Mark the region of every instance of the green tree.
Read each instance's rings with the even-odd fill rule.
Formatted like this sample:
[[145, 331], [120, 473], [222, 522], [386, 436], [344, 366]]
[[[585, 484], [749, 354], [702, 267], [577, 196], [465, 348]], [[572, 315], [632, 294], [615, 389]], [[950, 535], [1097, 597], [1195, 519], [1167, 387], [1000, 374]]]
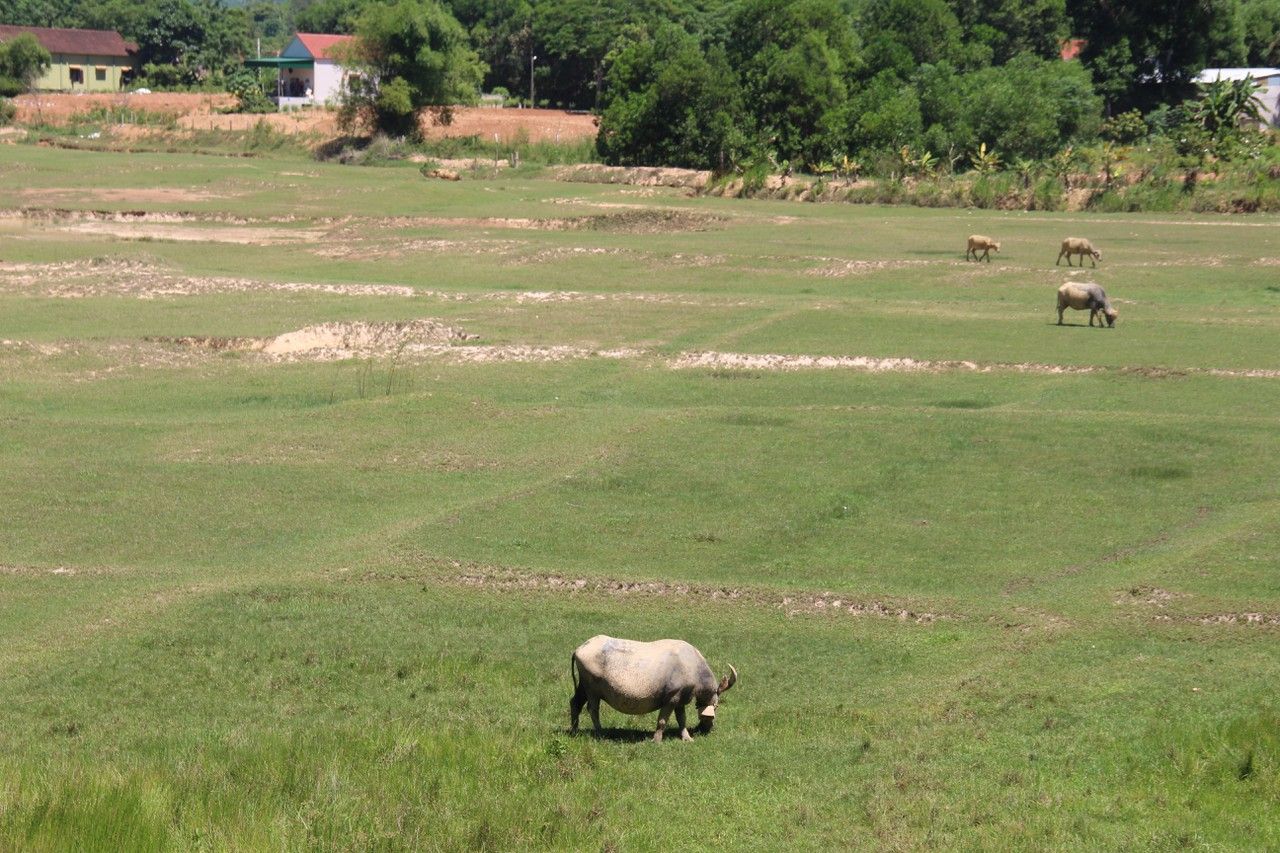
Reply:
[[1241, 7], [1241, 15], [1248, 64], [1261, 66], [1270, 66], [1280, 63], [1280, 0], [1244, 0]]
[[1045, 158], [1071, 141], [1092, 139], [1101, 125], [1101, 100], [1093, 90], [1088, 72], [1077, 63], [1064, 63], [1058, 60], [1044, 60], [1030, 54], [1021, 54], [1005, 65], [978, 70], [964, 77], [959, 95], [963, 110], [971, 119], [974, 139], [961, 142], [984, 144], [1000, 152], [1006, 158]]
[[691, 10], [672, 0], [538, 0], [533, 9], [531, 51], [542, 57], [541, 64], [547, 71], [545, 85], [539, 77], [539, 87], [549, 99], [582, 108], [599, 106], [604, 82], [606, 59], [612, 50], [641, 32], [651, 32], [664, 23], [683, 24]]
[[1176, 103], [1194, 91], [1194, 76], [1205, 66], [1240, 64], [1245, 58], [1244, 32], [1237, 0], [1068, 0], [1068, 10], [1074, 22], [1074, 34], [1087, 40], [1082, 59], [1106, 99], [1108, 112], [1121, 112], [1136, 107], [1145, 111], [1161, 103]]
[[963, 33], [957, 17], [944, 0], [869, 0], [857, 25], [866, 46], [866, 67], [874, 73], [892, 70], [902, 79], [907, 79], [919, 65], [946, 61], [961, 65], [969, 64], [970, 56], [963, 41]]
[[845, 140], [841, 150], [859, 152], [866, 154], [895, 151], [904, 147], [921, 148], [923, 121], [919, 94], [916, 88], [904, 82], [891, 69], [880, 73], [851, 97], [845, 110], [846, 122]]
[[29, 90], [36, 80], [51, 66], [51, 55], [32, 35], [23, 33], [0, 44], [0, 95], [12, 96]]
[[343, 34], [354, 33], [361, 15], [370, 4], [372, 0], [318, 0], [318, 2], [295, 5], [293, 14], [298, 31], [305, 32]]
[[762, 145], [777, 152], [778, 158], [810, 164], [825, 160], [842, 145], [849, 80], [857, 69], [857, 42], [847, 14], [836, 0], [745, 0], [734, 18], [726, 49], [730, 66], [739, 71], [745, 106], [751, 118], [752, 130]]
[[668, 165], [724, 171], [733, 160], [741, 143], [739, 127], [742, 121], [741, 92], [722, 48], [714, 46], [704, 54], [696, 38], [675, 25], [665, 25], [651, 37], [635, 39], [610, 57], [597, 145], [606, 162], [617, 165]]
[[369, 7], [358, 21], [356, 47], [350, 59], [364, 72], [345, 101], [341, 118], [347, 128], [359, 124], [373, 131], [412, 138], [420, 137], [422, 112], [432, 110], [438, 120], [448, 122], [451, 104], [475, 102], [485, 67], [468, 44], [467, 34], [459, 22], [435, 0], [399, 0]]
[[1062, 41], [1069, 36], [1071, 27], [1066, 8], [1066, 0], [948, 0], [963, 30], [965, 41], [983, 44], [990, 53], [992, 64], [1003, 64], [1021, 53], [1032, 53], [1046, 59], [1057, 58]]
[[489, 69], [485, 79], [486, 90], [501, 86], [517, 96], [529, 94], [530, 56], [534, 54], [533, 21], [534, 9], [529, 0], [453, 0], [452, 7], [454, 14], [469, 31], [472, 42]]

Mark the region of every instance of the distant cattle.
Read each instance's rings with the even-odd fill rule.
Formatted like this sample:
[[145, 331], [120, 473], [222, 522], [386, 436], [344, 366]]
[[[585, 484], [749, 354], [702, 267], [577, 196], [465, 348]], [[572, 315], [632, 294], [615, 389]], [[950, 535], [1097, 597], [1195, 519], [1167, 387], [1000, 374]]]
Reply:
[[1089, 325], [1093, 326], [1095, 317], [1098, 317], [1098, 326], [1102, 327], [1102, 318], [1105, 318], [1108, 327], [1113, 327], [1118, 316], [1118, 311], [1112, 307], [1104, 290], [1100, 285], [1090, 282], [1067, 282], [1058, 289], [1057, 298], [1058, 325], [1062, 325], [1064, 310], [1069, 307], [1076, 310], [1090, 310]]
[[974, 261], [981, 260], [978, 255], [979, 250], [983, 252], [983, 256], [990, 264], [990, 251], [1000, 252], [1000, 243], [982, 235], [972, 235], [968, 237], [965, 259], [969, 260], [971, 253]]
[[597, 635], [579, 646], [571, 657], [571, 672], [575, 689], [570, 704], [570, 731], [577, 733], [580, 713], [584, 705], [588, 708], [596, 734], [600, 733], [599, 704], [602, 700], [621, 713], [636, 715], [659, 711], [653, 740], [660, 743], [669, 716], [674, 711], [683, 741], [692, 740], [686, 724], [685, 707], [691, 700], [698, 709], [701, 721], [697, 731], [704, 734], [710, 732], [720, 696], [737, 682], [737, 673], [734, 668], [718, 682], [702, 654], [687, 642], [670, 639], [642, 642]]
[[1096, 267], [1097, 263], [1102, 257], [1101, 252], [1092, 246], [1089, 240], [1085, 238], [1068, 237], [1062, 241], [1060, 252], [1055, 264], [1057, 266], [1065, 255], [1069, 266], [1073, 266], [1071, 259], [1074, 254], [1080, 257], [1080, 266], [1083, 266], [1083, 259], [1086, 255], [1090, 256], [1092, 266]]

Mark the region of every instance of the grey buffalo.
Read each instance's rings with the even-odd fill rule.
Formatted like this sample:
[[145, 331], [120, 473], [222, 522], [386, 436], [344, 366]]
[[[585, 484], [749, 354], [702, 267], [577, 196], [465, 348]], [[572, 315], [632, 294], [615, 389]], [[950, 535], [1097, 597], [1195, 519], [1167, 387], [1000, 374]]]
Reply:
[[1093, 326], [1095, 317], [1098, 317], [1098, 324], [1100, 328], [1104, 317], [1108, 326], [1113, 328], [1119, 313], [1111, 304], [1104, 290], [1100, 285], [1090, 282], [1069, 282], [1058, 288], [1057, 299], [1058, 325], [1062, 325], [1064, 310], [1069, 307], [1076, 310], [1090, 310], [1089, 325]]
[[641, 642], [598, 635], [579, 646], [571, 657], [571, 676], [574, 680], [575, 691], [570, 702], [570, 730], [576, 734], [581, 708], [587, 706], [596, 733], [600, 734], [599, 706], [601, 699], [621, 713], [635, 715], [659, 712], [653, 741], [661, 742], [669, 715], [674, 711], [683, 741], [692, 740], [686, 724], [685, 707], [691, 701], [695, 703], [700, 715], [699, 734], [706, 734], [711, 730], [720, 696], [737, 682], [737, 673], [734, 668], [718, 682], [702, 654], [686, 641], [669, 639]]

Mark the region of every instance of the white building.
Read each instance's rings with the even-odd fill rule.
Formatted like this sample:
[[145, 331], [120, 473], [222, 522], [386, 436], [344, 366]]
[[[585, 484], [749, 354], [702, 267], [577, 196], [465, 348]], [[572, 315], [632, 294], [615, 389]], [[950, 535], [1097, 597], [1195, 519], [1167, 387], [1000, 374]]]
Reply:
[[1261, 87], [1256, 96], [1260, 106], [1260, 111], [1267, 127], [1280, 127], [1280, 68], [1267, 68], [1206, 68], [1194, 79], [1197, 84], [1206, 84], [1220, 80], [1233, 81], [1253, 78]]
[[340, 64], [344, 51], [352, 45], [354, 37], [347, 35], [298, 33], [278, 57], [268, 57], [246, 60], [245, 65], [249, 67], [269, 67], [277, 70], [277, 84], [276, 101], [280, 107], [332, 104], [339, 102], [350, 72]]

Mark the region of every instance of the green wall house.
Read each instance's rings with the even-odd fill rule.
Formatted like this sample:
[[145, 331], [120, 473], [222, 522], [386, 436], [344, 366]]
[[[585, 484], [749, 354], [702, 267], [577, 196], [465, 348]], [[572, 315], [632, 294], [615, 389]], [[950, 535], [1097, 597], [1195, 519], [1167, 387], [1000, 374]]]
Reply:
[[116, 31], [33, 27], [0, 25], [0, 43], [24, 33], [33, 36], [52, 55], [52, 63], [47, 72], [35, 81], [34, 86], [38, 90], [107, 92], [120, 91], [131, 77], [134, 69], [130, 46]]

